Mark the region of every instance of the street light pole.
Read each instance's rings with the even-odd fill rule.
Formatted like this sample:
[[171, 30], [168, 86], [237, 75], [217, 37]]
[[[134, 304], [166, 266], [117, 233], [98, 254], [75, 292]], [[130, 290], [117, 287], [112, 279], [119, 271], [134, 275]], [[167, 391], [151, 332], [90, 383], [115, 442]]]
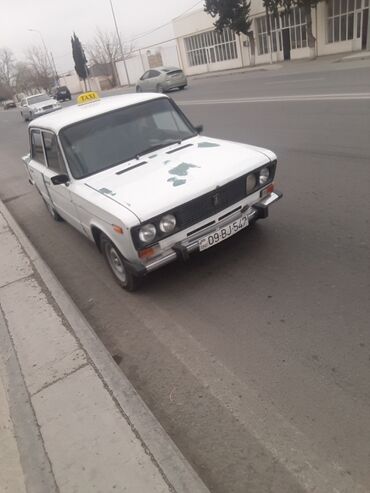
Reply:
[[112, 0], [109, 0], [110, 2], [111, 9], [114, 22], [117, 36], [119, 42], [121, 55], [122, 60], [124, 64], [124, 67], [127, 79], [128, 85], [130, 85], [130, 81], [126, 63], [123, 50], [121, 39], [119, 32], [115, 14], [113, 5]]
[[[43, 37], [41, 32], [39, 30], [33, 29], [28, 29], [28, 31], [32, 32], [36, 32], [40, 36], [41, 40], [45, 53], [47, 62], [52, 73], [54, 72], [52, 63], [51, 62], [47, 48]], [[54, 75], [56, 75], [55, 73]]]

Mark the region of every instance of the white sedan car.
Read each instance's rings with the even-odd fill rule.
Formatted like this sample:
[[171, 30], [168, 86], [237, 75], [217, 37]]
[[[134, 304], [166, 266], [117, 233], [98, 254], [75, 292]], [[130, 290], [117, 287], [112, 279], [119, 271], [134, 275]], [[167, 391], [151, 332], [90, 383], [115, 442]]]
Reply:
[[249, 145], [200, 136], [201, 127], [194, 127], [171, 99], [161, 94], [129, 94], [97, 100], [97, 96], [91, 93], [80, 98], [90, 103], [66, 108], [61, 112], [40, 117], [29, 125], [30, 143], [30, 154], [24, 157], [31, 183], [35, 185], [55, 220], [64, 219], [93, 241], [104, 256], [117, 282], [127, 290], [135, 290], [143, 276], [177, 259], [186, 260], [193, 251], [205, 251], [244, 229], [257, 220], [268, 216], [268, 207], [280, 198], [282, 194], [273, 189], [277, 161], [274, 152]]
[[22, 99], [20, 105], [20, 110], [22, 118], [26, 121], [30, 121], [37, 117], [41, 116], [54, 111], [61, 109], [61, 104], [46, 93], [42, 93], [34, 95]]

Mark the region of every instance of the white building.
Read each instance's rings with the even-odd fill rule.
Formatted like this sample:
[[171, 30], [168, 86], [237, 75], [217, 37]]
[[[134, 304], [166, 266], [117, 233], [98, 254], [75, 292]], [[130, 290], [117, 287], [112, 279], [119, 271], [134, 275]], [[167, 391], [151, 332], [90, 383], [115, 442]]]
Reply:
[[[178, 50], [182, 66], [187, 75], [197, 74], [212, 71], [244, 67], [251, 64], [251, 52], [248, 38], [243, 35], [238, 36], [228, 28], [221, 34], [214, 31], [213, 18], [202, 10], [198, 10], [187, 15], [173, 19], [173, 28], [177, 38]], [[316, 56], [370, 49], [370, 35], [369, 0], [328, 0], [319, 3], [316, 9], [312, 9], [313, 33], [316, 39]], [[311, 52], [307, 45], [307, 38], [305, 16], [301, 9], [295, 8], [287, 15], [282, 15], [277, 18], [271, 18], [271, 44], [267, 32], [267, 21], [262, 0], [252, 0], [251, 13], [253, 19], [251, 29], [254, 33], [255, 45], [255, 63], [259, 64], [285, 60], [309, 57]]]

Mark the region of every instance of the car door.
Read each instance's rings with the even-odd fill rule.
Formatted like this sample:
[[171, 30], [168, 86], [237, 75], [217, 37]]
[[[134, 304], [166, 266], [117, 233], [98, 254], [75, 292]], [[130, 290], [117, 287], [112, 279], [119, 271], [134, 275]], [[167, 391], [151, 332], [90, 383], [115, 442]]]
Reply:
[[[52, 132], [42, 130], [42, 136], [46, 161], [46, 166], [44, 169], [44, 180], [46, 189], [52, 204], [56, 211], [68, 222], [82, 232], [83, 230], [77, 211], [77, 209], [73, 201], [73, 196], [70, 189], [71, 183], [71, 179], [63, 158], [56, 135]], [[67, 175], [70, 179], [70, 183], [54, 185], [50, 179], [57, 175]]]
[[140, 83], [140, 86], [143, 91], [147, 90], [148, 82], [148, 76], [149, 78], [150, 71], [148, 70], [142, 75]]
[[41, 130], [33, 128], [30, 133], [30, 159], [28, 163], [28, 168], [31, 180], [43, 198], [47, 203], [51, 203], [49, 195], [45, 185], [44, 178], [44, 172], [46, 167], [46, 163], [42, 140]]
[[152, 92], [156, 92], [157, 90], [157, 85], [159, 84], [160, 80], [160, 72], [156, 70], [150, 70], [149, 74], [148, 85], [148, 91]]

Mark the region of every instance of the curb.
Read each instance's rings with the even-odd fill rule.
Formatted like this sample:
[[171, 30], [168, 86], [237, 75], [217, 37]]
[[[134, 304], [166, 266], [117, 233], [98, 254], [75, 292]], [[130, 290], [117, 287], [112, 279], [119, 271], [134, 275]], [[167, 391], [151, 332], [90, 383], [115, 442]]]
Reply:
[[77, 339], [87, 354], [106, 388], [135, 434], [142, 444], [147, 454], [151, 456], [162, 474], [175, 493], [211, 493], [151, 412], [122, 371], [118, 367], [85, 318], [26, 236], [1, 200], [0, 201], [0, 210], [24, 250], [29, 257], [35, 269], [55, 300], [72, 329]]
[[233, 75], [247, 74], [249, 73], [260, 72], [277, 71], [283, 68], [282, 64], [276, 63], [270, 65], [262, 64], [264, 65], [247, 68], [227, 70], [222, 71], [212, 72], [202, 74], [198, 74], [187, 76], [189, 80], [199, 80], [203, 79], [216, 78]]

